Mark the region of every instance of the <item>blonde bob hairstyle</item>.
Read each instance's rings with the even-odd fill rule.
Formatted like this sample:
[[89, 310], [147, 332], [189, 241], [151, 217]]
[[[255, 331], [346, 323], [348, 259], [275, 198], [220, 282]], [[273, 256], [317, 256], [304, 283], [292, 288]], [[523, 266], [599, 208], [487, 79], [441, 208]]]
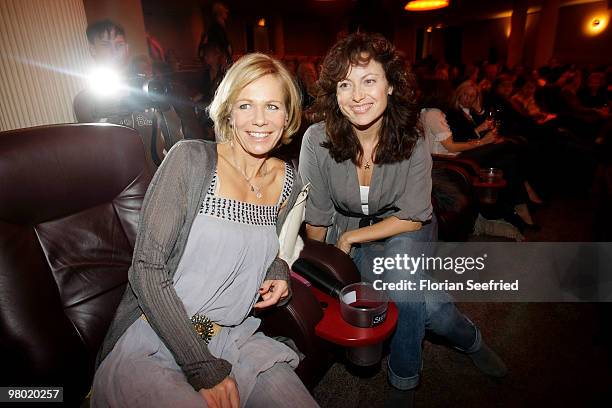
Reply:
[[470, 89], [472, 88], [476, 90], [477, 95], [480, 97], [480, 90], [478, 86], [474, 81], [470, 80], [466, 80], [459, 85], [453, 94], [451, 100], [451, 107], [457, 110], [461, 110], [461, 106], [459, 102], [460, 97]]
[[288, 144], [291, 140], [291, 136], [300, 129], [301, 115], [301, 94], [292, 76], [281, 62], [267, 55], [259, 53], [252, 53], [242, 57], [232, 65], [221, 82], [209, 107], [209, 114], [214, 124], [217, 142], [226, 142], [233, 139], [233, 133], [231, 129], [230, 118], [233, 105], [244, 88], [253, 82], [267, 75], [273, 75], [280, 80], [282, 86], [285, 99], [284, 103], [286, 108], [287, 118], [286, 124], [280, 140], [282, 144]]

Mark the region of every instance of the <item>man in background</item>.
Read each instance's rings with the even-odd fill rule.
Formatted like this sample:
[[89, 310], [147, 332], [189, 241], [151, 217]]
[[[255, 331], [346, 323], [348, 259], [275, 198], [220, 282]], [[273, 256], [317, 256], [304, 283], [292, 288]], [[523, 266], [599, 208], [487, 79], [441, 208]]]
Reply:
[[[129, 59], [129, 48], [123, 27], [112, 21], [107, 19], [90, 24], [87, 28], [86, 33], [89, 45], [89, 51], [94, 61], [96, 67], [104, 67], [115, 71], [118, 75], [120, 79], [126, 79], [128, 75]], [[77, 122], [84, 123], [99, 121], [95, 113], [97, 103], [96, 98], [91, 89], [85, 89], [76, 96], [73, 102], [73, 106]]]
[[229, 10], [223, 3], [217, 2], [212, 5], [212, 18], [209, 24], [208, 30], [202, 36], [198, 50], [198, 56], [200, 60], [204, 60], [204, 55], [208, 45], [209, 50], [211, 47], [218, 48], [222, 54], [225, 67], [229, 66], [232, 62], [232, 49], [226, 30], [226, 22], [229, 14]]
[[[107, 83], [108, 78], [97, 78], [101, 83], [94, 82], [75, 97], [73, 105], [76, 118], [78, 123], [106, 122], [115, 123], [135, 128], [142, 136], [147, 156], [152, 168], [160, 163], [164, 150], [168, 150], [177, 141], [184, 138], [195, 139], [203, 138], [203, 132], [199, 125], [195, 114], [194, 105], [186, 93], [183, 86], [162, 75], [155, 75], [151, 59], [145, 55], [135, 56], [130, 63], [129, 47], [123, 27], [112, 21], [107, 19], [90, 24], [86, 31], [90, 51], [96, 69], [105, 69], [116, 76], [116, 92], [99, 96], [93, 87], [103, 92], [109, 90], [112, 85]], [[143, 91], [145, 83], [148, 91]]]
[[107, 19], [90, 24], [86, 30], [86, 34], [89, 44], [89, 50], [92, 57], [97, 64], [110, 66], [122, 70], [126, 68], [128, 64], [129, 54], [129, 46], [126, 40], [124, 29], [119, 24]]

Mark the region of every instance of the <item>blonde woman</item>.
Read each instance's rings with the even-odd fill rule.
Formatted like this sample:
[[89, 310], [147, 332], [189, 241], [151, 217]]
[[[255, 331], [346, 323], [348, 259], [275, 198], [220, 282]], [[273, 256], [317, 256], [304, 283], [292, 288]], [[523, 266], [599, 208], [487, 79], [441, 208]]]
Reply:
[[279, 243], [277, 234], [300, 189], [292, 168], [283, 162], [270, 157], [271, 150], [288, 139], [300, 127], [300, 95], [290, 75], [280, 62], [262, 54], [250, 54], [236, 62], [221, 83], [210, 108], [219, 144], [184, 140], [171, 149], [152, 181], [144, 201], [127, 291], [118, 309], [99, 356], [99, 364], [94, 381], [93, 406], [191, 407], [286, 406], [310, 407], [317, 405], [294, 372], [299, 359], [293, 350], [258, 332], [259, 320], [249, 315], [252, 308], [266, 308], [286, 299], [290, 293], [287, 263], [278, 258]]
[[423, 116], [422, 121], [425, 127], [432, 125], [440, 128], [440, 123], [445, 131], [435, 129], [435, 133], [445, 133], [445, 137], [439, 135], [440, 147], [446, 150], [443, 154], [459, 154], [459, 157], [475, 160], [480, 166], [502, 168], [508, 187], [503, 191], [499, 201], [505, 207], [500, 214], [505, 220], [511, 223], [522, 232], [528, 229], [537, 229], [526, 204], [530, 199], [538, 204], [542, 202], [527, 181], [527, 171], [522, 147], [503, 138], [498, 136], [493, 121], [486, 119], [481, 102], [481, 94], [476, 84], [470, 81], [465, 81], [455, 91], [451, 99], [451, 106], [446, 112], [445, 122], [434, 122], [427, 114]]

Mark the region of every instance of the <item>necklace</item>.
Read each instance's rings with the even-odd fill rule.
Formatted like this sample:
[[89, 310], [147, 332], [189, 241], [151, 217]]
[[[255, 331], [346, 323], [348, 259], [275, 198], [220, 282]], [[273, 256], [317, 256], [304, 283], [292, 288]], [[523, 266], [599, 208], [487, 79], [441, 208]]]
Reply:
[[373, 157], [375, 153], [377, 144], [379, 144], [378, 143], [377, 139], [371, 146], [369, 142], [367, 150], [370, 153], [366, 155], [366, 149], [363, 148], [363, 144], [362, 143], [363, 154], [361, 158], [362, 160], [362, 168], [367, 171], [371, 170], [374, 164], [373, 161]]
[[[261, 191], [261, 187], [258, 187], [252, 183], [251, 184], [251, 179], [261, 170], [263, 166], [266, 162], [264, 161], [258, 170], [254, 174], [254, 175], [249, 178], [238, 164], [236, 163], [235, 153], [232, 142], [230, 146], [232, 151], [232, 159], [234, 167], [236, 168], [250, 187], [250, 191], [253, 192], [258, 199], [262, 199], [263, 195]], [[264, 170], [262, 176], [265, 176], [267, 173], [267, 164], [266, 168], [262, 169]]]

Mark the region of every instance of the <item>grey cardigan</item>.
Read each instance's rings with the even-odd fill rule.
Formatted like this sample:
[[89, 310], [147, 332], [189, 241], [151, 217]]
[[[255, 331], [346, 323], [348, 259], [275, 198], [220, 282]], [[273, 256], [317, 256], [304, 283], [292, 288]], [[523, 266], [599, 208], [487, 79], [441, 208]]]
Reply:
[[[178, 143], [172, 148], [153, 178], [144, 199], [131, 267], [128, 273], [129, 283], [99, 353], [96, 366], [100, 364], [112, 349], [120, 337], [143, 313], [153, 329], [171, 352], [194, 389], [210, 388], [222, 381], [231, 372], [231, 364], [210, 354], [206, 343], [195, 332], [182, 302], [173, 287], [173, 277], [183, 253], [191, 227], [212, 179], [217, 161], [216, 144], [197, 140], [186, 140]], [[277, 257], [268, 270], [266, 279], [280, 279], [289, 281], [289, 268], [283, 260]], [[294, 204], [301, 187], [300, 179], [296, 177], [288, 202], [280, 211], [277, 223], [277, 233], [279, 233], [288, 211]]]
[[[362, 214], [359, 184], [355, 165], [349, 160], [338, 163], [330, 155], [328, 150], [320, 145], [327, 140], [324, 121], [310, 126], [303, 137], [300, 154], [299, 171], [304, 184], [311, 183], [305, 213], [305, 221], [311, 225], [328, 227], [326, 242], [334, 245], [342, 233], [359, 228], [359, 218], [345, 216], [336, 211], [336, 207], [349, 212]], [[373, 214], [383, 209], [394, 206], [400, 211], [386, 213], [382, 218], [392, 215], [400, 219], [425, 222], [431, 218], [433, 210], [431, 200], [432, 178], [431, 179], [432, 159], [423, 138], [419, 138], [409, 159], [394, 163], [374, 166], [368, 198], [369, 214]]]

